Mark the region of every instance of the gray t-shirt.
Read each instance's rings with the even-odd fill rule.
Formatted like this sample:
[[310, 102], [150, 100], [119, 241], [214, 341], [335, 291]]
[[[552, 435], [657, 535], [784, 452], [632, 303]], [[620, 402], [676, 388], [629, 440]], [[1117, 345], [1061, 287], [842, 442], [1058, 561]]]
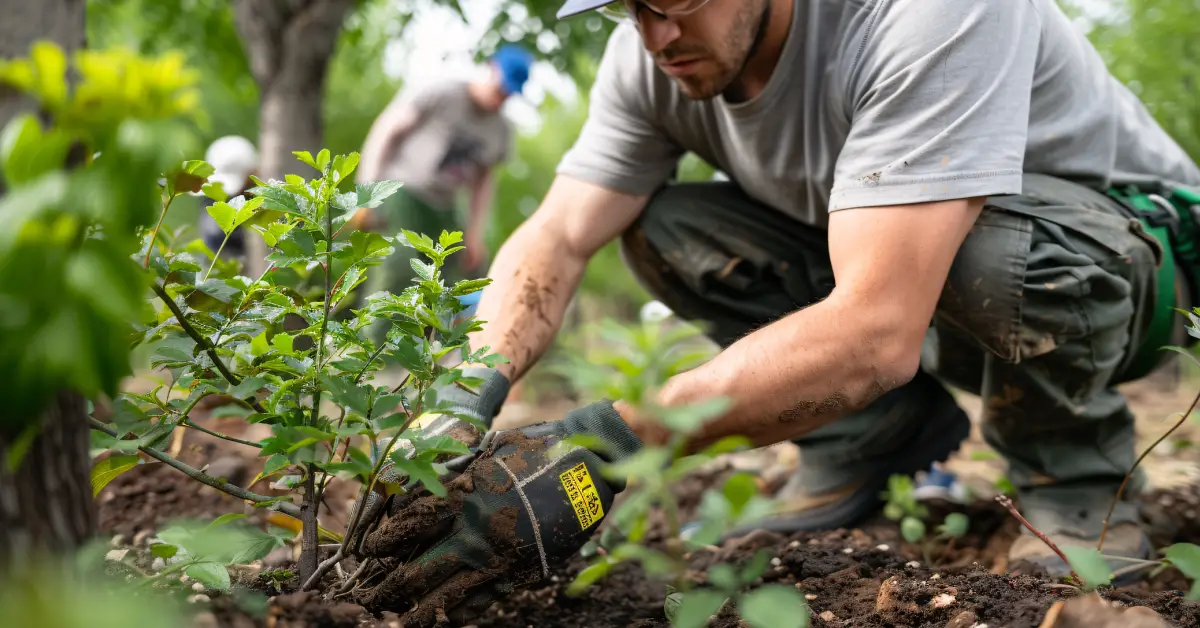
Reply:
[[432, 206], [439, 208], [453, 208], [457, 192], [472, 181], [479, 173], [503, 160], [508, 155], [510, 136], [509, 127], [501, 114], [482, 111], [471, 99], [465, 82], [461, 81], [443, 81], [397, 96], [400, 102], [414, 106], [420, 119], [384, 166], [380, 177], [402, 181], [405, 189]]
[[763, 92], [750, 101], [732, 104], [719, 97], [706, 101], [689, 101], [654, 64], [635, 29], [623, 24], [612, 35], [599, 67], [588, 118], [577, 141], [560, 162], [559, 173], [634, 194], [649, 193], [665, 181], [683, 153], [690, 150], [727, 174], [753, 197], [810, 225], [826, 228], [829, 211], [864, 206], [901, 204], [1021, 192], [1022, 171], [1066, 177], [1099, 187], [1147, 177], [1200, 187], [1200, 169], [1151, 117], [1134, 95], [1110, 75], [1097, 52], [1052, 0], [795, 0], [793, 23], [777, 67]]

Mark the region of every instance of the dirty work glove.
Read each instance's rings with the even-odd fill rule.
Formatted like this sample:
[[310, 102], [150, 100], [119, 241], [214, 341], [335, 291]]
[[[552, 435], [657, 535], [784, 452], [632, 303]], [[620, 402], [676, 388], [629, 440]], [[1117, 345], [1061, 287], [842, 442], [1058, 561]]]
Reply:
[[[490, 428], [511, 388], [509, 380], [494, 368], [480, 367], [462, 368], [463, 376], [485, 380], [478, 388], [478, 395], [452, 384], [436, 389], [438, 406], [449, 400], [451, 411], [471, 416]], [[451, 414], [443, 414], [422, 428], [423, 437], [447, 436], [463, 443], [472, 450], [479, 446], [484, 434], [474, 425]], [[363, 531], [381, 514], [386, 492], [386, 485], [403, 485], [407, 480], [406, 474], [396, 468], [389, 459], [380, 470], [379, 478], [374, 491], [366, 496], [364, 513], [358, 529]], [[410, 457], [413, 452], [410, 441], [401, 438], [392, 451], [404, 452], [405, 457]], [[433, 461], [440, 463], [450, 459], [453, 454], [439, 454]], [[352, 507], [347, 521], [351, 520], [361, 504], [356, 502]]]
[[[550, 577], [550, 568], [579, 550], [591, 537], [609, 511], [615, 495], [625, 489], [625, 482], [606, 480], [601, 474], [601, 464], [623, 460], [637, 452], [643, 444], [607, 400], [574, 410], [562, 420], [489, 434], [478, 456], [446, 486], [447, 495], [440, 498], [422, 489], [415, 500], [393, 514], [364, 540], [363, 553], [381, 560], [386, 577], [358, 595], [358, 602], [371, 610], [403, 613], [402, 626], [429, 626], [485, 609], [494, 599]], [[554, 447], [560, 441], [581, 433], [600, 439], [595, 451], [581, 447]]]

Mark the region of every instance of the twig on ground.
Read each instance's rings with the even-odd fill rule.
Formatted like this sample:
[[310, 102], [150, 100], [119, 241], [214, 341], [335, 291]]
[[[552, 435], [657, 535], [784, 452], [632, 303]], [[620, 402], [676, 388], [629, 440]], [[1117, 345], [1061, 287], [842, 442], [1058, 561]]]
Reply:
[[[1043, 542], [1062, 559], [1064, 563], [1070, 567], [1070, 563], [1064, 554], [1054, 542], [1049, 539], [1046, 535], [1036, 528], [1022, 516], [1008, 496], [1004, 495], [999, 495], [995, 499], [998, 503], [1010, 512], [1018, 521]], [[1083, 581], [1072, 567], [1070, 572], [1072, 577], [1079, 581]]]
[[1108, 531], [1111, 517], [1124, 492], [1129, 481], [1140, 464], [1155, 448], [1182, 425], [1192, 413], [1200, 402], [1200, 392], [1193, 399], [1189, 408], [1172, 427], [1163, 434], [1153, 443], [1142, 452], [1125, 476], [1112, 501], [1108, 512], [1104, 520], [1097, 544], [1097, 551], [1101, 551]]
[[[266, 508], [300, 519], [301, 514], [299, 507], [288, 501], [279, 501], [275, 498], [250, 492], [242, 488], [215, 478], [160, 451], [146, 446], [139, 446], [138, 449], [149, 456], [158, 460], [200, 482], [234, 496], [254, 503], [267, 504]], [[90, 428], [102, 432], [117, 438], [117, 432], [98, 420], [88, 416]]]

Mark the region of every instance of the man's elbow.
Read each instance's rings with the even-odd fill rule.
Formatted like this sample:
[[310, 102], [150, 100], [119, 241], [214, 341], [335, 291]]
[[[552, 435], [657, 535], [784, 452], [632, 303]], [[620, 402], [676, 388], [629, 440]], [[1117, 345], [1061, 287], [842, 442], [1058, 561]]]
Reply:
[[922, 347], [927, 327], [902, 324], [893, 320], [882, 322], [874, 327], [868, 358], [869, 372], [865, 374], [867, 392], [864, 405], [868, 404], [884, 394], [906, 384], [915, 377], [920, 367]]

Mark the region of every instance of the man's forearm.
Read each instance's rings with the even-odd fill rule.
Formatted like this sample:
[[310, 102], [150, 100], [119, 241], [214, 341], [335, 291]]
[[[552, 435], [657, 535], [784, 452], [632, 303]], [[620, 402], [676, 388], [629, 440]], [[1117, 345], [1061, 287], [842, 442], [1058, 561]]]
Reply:
[[[724, 396], [733, 403], [728, 412], [705, 426], [689, 445], [690, 451], [698, 450], [728, 435], [748, 436], [756, 446], [766, 446], [803, 435], [873, 401], [883, 393], [906, 382], [916, 371], [921, 336], [913, 330], [894, 329], [885, 312], [867, 310], [833, 296], [743, 337], [705, 365], [675, 377], [663, 388], [659, 402], [668, 406], [696, 402], [714, 396]], [[649, 425], [636, 425], [637, 417], [632, 417], [635, 431], [654, 442], [663, 434]]]
[[565, 310], [586, 268], [587, 260], [565, 255], [553, 245], [559, 240], [541, 235], [532, 219], [521, 225], [499, 249], [489, 272], [493, 282], [486, 288], [476, 315], [484, 323], [483, 330], [472, 335], [470, 340], [472, 348], [490, 347], [490, 352], [498, 353], [508, 359], [510, 363], [500, 365], [498, 370], [512, 381], [516, 381], [537, 361], [550, 345], [561, 326]]

